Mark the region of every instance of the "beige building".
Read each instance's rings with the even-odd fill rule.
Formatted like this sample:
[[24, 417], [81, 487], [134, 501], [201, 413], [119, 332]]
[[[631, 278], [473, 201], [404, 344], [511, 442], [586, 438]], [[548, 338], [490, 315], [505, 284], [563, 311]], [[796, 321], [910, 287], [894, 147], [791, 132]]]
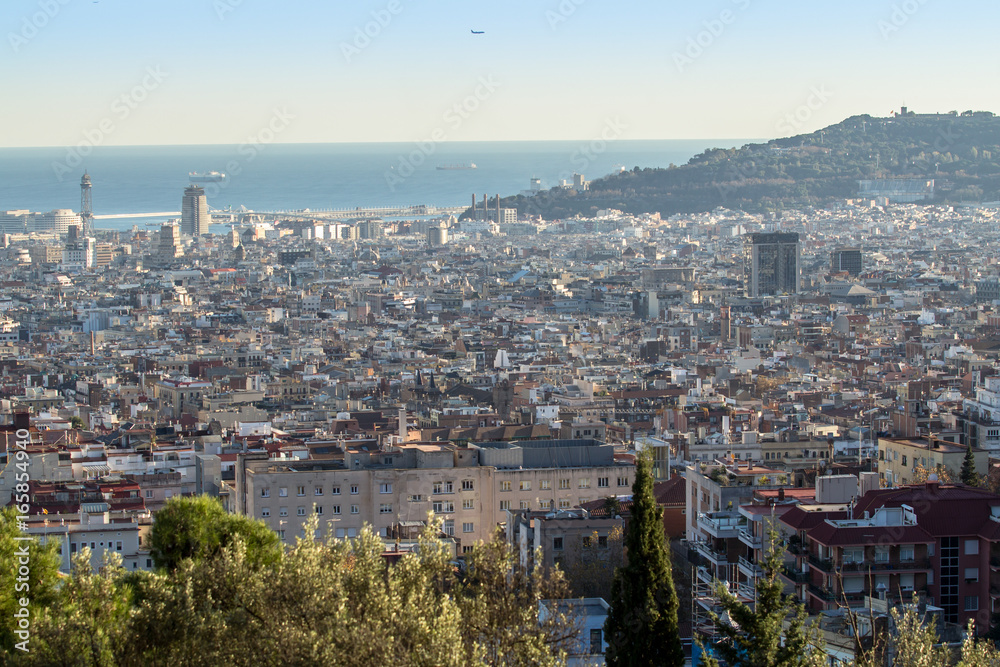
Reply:
[[336, 537], [354, 537], [367, 523], [381, 535], [389, 537], [394, 526], [426, 521], [429, 512], [443, 521], [444, 532], [458, 540], [465, 551], [478, 541], [490, 539], [497, 526], [506, 521], [506, 510], [567, 509], [594, 499], [631, 492], [634, 465], [614, 462], [612, 446], [595, 441], [553, 441], [483, 443], [462, 448], [449, 444], [410, 444], [380, 452], [349, 450], [342, 461], [301, 461], [253, 460], [250, 455], [236, 465], [235, 511], [266, 521], [288, 543], [302, 534], [302, 525], [313, 512], [319, 516], [322, 529], [331, 529]]
[[212, 391], [212, 383], [196, 380], [189, 377], [179, 377], [177, 378], [163, 378], [154, 385], [154, 395], [159, 401], [161, 413], [166, 417], [177, 418], [186, 413], [197, 414], [201, 406], [201, 398]]
[[[967, 450], [966, 446], [943, 440], [922, 438], [878, 438], [878, 470], [882, 484], [889, 487], [915, 483], [917, 479], [918, 466], [929, 472], [935, 472], [941, 469], [945, 470], [951, 481], [959, 483], [961, 470]], [[982, 475], [988, 472], [989, 455], [985, 450], [973, 448], [977, 472]]]

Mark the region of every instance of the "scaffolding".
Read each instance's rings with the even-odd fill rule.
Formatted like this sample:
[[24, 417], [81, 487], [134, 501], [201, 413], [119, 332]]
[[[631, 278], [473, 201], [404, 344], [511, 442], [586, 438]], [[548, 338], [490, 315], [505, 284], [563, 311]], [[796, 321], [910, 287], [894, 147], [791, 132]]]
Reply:
[[692, 566], [691, 578], [692, 584], [692, 631], [706, 647], [714, 643], [717, 635], [716, 626], [712, 619], [712, 614], [721, 617], [724, 613], [716, 590], [717, 582], [722, 583], [730, 593], [743, 604], [753, 608], [756, 596], [756, 576], [741, 582], [737, 564], [729, 564], [726, 568], [727, 579], [717, 579], [705, 566]]

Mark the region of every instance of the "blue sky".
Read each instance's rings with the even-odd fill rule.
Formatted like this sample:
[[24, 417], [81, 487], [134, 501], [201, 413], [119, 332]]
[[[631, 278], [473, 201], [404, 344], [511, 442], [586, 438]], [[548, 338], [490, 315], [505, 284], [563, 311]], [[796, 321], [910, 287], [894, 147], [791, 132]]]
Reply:
[[[985, 109], [1000, 112], [999, 61], [990, 32], [1000, 14], [997, 4], [964, 0], [845, 0], [819, 3], [784, 0], [719, 0], [714, 2], [573, 0], [473, 0], [348, 2], [233, 0], [8, 0], [0, 4], [0, 78], [4, 85], [0, 146], [72, 145], [89, 138], [105, 145], [240, 143], [280, 125], [275, 141], [292, 142], [415, 141], [437, 136], [439, 140], [586, 139], [601, 137], [610, 123], [622, 139], [716, 139], [778, 136], [810, 131], [858, 113], [884, 115], [903, 104], [922, 111]], [[373, 37], [357, 38], [367, 26]]]

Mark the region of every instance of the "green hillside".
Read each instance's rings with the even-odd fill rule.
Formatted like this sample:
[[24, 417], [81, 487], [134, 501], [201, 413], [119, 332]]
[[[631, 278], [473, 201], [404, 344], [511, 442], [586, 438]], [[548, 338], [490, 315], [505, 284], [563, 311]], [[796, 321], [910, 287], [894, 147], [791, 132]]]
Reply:
[[613, 208], [630, 213], [659, 212], [663, 215], [709, 211], [718, 206], [755, 212], [819, 205], [856, 196], [860, 179], [895, 178], [935, 179], [935, 202], [1000, 201], [1000, 119], [989, 112], [969, 112], [898, 116], [890, 117], [855, 116], [817, 132], [729, 149], [712, 148], [694, 157], [686, 165], [652, 169], [639, 167], [593, 181], [588, 192], [556, 188], [532, 197], [515, 196], [502, 199], [502, 206], [517, 208], [520, 214], [539, 214], [548, 219], [593, 214], [600, 209]]

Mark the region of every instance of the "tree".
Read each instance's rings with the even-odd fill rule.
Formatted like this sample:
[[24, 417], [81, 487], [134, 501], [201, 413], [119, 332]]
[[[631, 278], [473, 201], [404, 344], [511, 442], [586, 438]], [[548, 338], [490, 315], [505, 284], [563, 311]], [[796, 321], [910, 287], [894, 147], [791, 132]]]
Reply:
[[[540, 565], [529, 571], [517, 562], [517, 555], [499, 531], [491, 541], [475, 545], [472, 552], [466, 556], [466, 571], [457, 577], [454, 594], [461, 611], [464, 663], [514, 667], [521, 665], [554, 666], [564, 664], [568, 646], [578, 638], [579, 630], [572, 621], [572, 605], [561, 604], [569, 595], [569, 589], [561, 572], [557, 569], [547, 573]], [[539, 602], [548, 601], [548, 614], [540, 621]], [[540, 563], [540, 553], [534, 561]]]
[[78, 416], [73, 416], [71, 419], [71, 427], [74, 429], [83, 429], [85, 425], [83, 419]]
[[[817, 633], [805, 625], [806, 611], [793, 597], [783, 594], [784, 585], [778, 575], [782, 565], [782, 547], [776, 529], [771, 525], [769, 532], [769, 544], [761, 566], [764, 574], [757, 579], [755, 586], [755, 602], [753, 610], [740, 600], [721, 582], [717, 583], [716, 594], [725, 615], [711, 614], [716, 630], [721, 637], [712, 647], [716, 655], [722, 658], [729, 667], [811, 667], [825, 664]], [[706, 655], [706, 667], [718, 667], [718, 662], [714, 655]]]
[[281, 556], [281, 545], [278, 536], [265, 523], [250, 518], [227, 513], [218, 500], [208, 496], [185, 497], [175, 496], [169, 500], [157, 514], [150, 536], [150, 554], [157, 568], [175, 569], [183, 559], [206, 559], [216, 555], [239, 535], [246, 546], [248, 560], [259, 565], [275, 564]]
[[678, 604], [662, 523], [662, 511], [657, 505], [653, 494], [652, 463], [648, 453], [637, 457], [632, 508], [625, 539], [627, 561], [625, 566], [617, 569], [613, 579], [609, 613], [605, 626], [605, 633], [608, 643], [607, 664], [612, 666], [651, 665], [681, 666], [685, 659], [679, 636], [677, 616]]
[[[42, 545], [37, 539], [21, 540], [24, 536], [19, 525], [15, 507], [0, 508], [0, 563], [4, 563], [0, 570], [0, 651], [9, 655], [15, 651], [14, 645], [24, 640], [14, 634], [18, 624], [15, 615], [21, 608], [19, 603], [22, 598], [29, 600], [28, 612], [29, 619], [33, 619], [40, 609], [47, 607], [56, 599], [59, 565], [58, 544], [55, 540]], [[27, 562], [28, 573], [26, 577], [20, 572], [22, 556]]]
[[979, 486], [980, 482], [979, 476], [977, 472], [975, 459], [971, 444], [969, 444], [963, 462], [960, 475], [962, 483], [968, 486]]

